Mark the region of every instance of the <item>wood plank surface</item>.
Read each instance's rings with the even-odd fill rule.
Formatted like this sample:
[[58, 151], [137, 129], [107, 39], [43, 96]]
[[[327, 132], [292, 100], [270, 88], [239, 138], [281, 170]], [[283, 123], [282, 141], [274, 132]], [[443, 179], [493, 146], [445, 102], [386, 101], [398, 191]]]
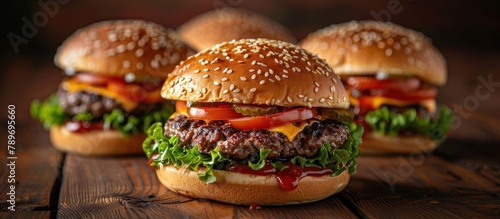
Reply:
[[75, 155], [68, 155], [64, 167], [63, 181], [58, 216], [62, 218], [74, 217], [117, 218], [136, 218], [140, 217], [161, 218], [299, 218], [319, 218], [324, 217], [355, 218], [348, 208], [342, 204], [335, 195], [323, 201], [298, 206], [274, 207], [265, 207], [260, 210], [250, 210], [248, 206], [237, 206], [216, 202], [188, 198], [171, 192], [160, 184], [154, 171], [147, 166], [147, 159], [143, 157], [100, 158], [82, 157]]
[[[37, 58], [10, 59], [8, 67], [1, 72], [0, 79], [0, 98], [1, 102], [0, 109], [0, 123], [7, 124], [7, 105], [15, 105], [15, 138], [16, 142], [15, 149], [17, 159], [15, 161], [16, 212], [11, 216], [23, 218], [27, 217], [42, 218], [57, 207], [57, 202], [50, 201], [53, 194], [53, 188], [57, 189], [59, 170], [62, 159], [62, 154], [56, 151], [50, 143], [47, 131], [36, 121], [29, 116], [29, 104], [35, 97], [40, 98], [50, 93], [48, 86], [54, 87], [57, 82], [57, 72], [53, 72], [53, 67], [48, 66], [46, 60]], [[6, 182], [10, 170], [4, 165], [8, 162], [6, 141], [5, 146], [0, 152], [0, 162], [3, 166], [0, 170], [0, 198], [0, 214], [11, 215], [8, 209], [9, 204], [4, 196], [11, 184]], [[1, 125], [0, 130], [0, 139], [7, 141], [7, 125]], [[41, 74], [34, 73], [42, 70]], [[37, 89], [28, 89], [32, 87], [37, 87]], [[27, 211], [34, 211], [31, 213], [24, 213]]]
[[493, 218], [498, 217], [500, 210], [500, 186], [495, 182], [483, 176], [475, 171], [447, 161], [435, 156], [419, 156], [400, 155], [391, 157], [373, 156], [361, 156], [358, 161], [358, 172], [352, 179], [342, 196], [354, 206], [352, 208], [364, 217], [383, 218]]
[[29, 219], [43, 219], [50, 218], [51, 216], [51, 212], [47, 211], [18, 211], [14, 212], [0, 212], [0, 218], [5, 219], [12, 219], [16, 218]]

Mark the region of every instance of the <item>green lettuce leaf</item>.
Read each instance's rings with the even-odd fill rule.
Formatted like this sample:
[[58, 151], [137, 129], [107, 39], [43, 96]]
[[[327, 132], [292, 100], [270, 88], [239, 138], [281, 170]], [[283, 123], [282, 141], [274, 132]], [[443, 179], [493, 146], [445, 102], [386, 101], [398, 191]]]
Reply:
[[[194, 147], [190, 148], [186, 147], [180, 147], [178, 143], [179, 141], [178, 137], [174, 136], [170, 138], [163, 135], [163, 128], [162, 123], [154, 123], [147, 131], [147, 137], [142, 146], [145, 153], [148, 158], [155, 154], [159, 154], [152, 162], [151, 166], [156, 167], [160, 163], [168, 165], [171, 164], [178, 166], [184, 165], [190, 170], [197, 171], [200, 180], [207, 183], [211, 183], [217, 181], [212, 171], [222, 169], [226, 163], [231, 162], [222, 155], [216, 147], [210, 155], [202, 154]], [[309, 158], [298, 156], [292, 158], [291, 162], [302, 167], [307, 166], [313, 166], [323, 168], [332, 168], [334, 171], [333, 175], [337, 175], [347, 170], [351, 173], [356, 173], [356, 158], [359, 154], [358, 146], [361, 142], [361, 138], [363, 131], [362, 125], [356, 125], [352, 123], [347, 125], [351, 133], [348, 138], [344, 143], [342, 149], [332, 149], [331, 144], [324, 144], [319, 150], [315, 157]], [[258, 170], [264, 167], [266, 159], [271, 150], [267, 149], [261, 149], [258, 155], [249, 159], [246, 163], [254, 170]], [[272, 166], [279, 170], [289, 167], [278, 160], [270, 160]], [[205, 171], [198, 172], [199, 165], [205, 167]]]
[[[116, 109], [109, 113], [103, 115], [104, 124], [104, 128], [107, 129], [113, 128], [119, 131], [124, 135], [129, 135], [144, 132], [144, 134], [151, 125], [157, 122], [163, 122], [167, 120], [174, 111], [174, 106], [165, 104], [165, 106], [158, 110], [152, 111], [138, 117], [133, 115], [127, 116], [121, 109]], [[62, 109], [55, 94], [52, 94], [50, 97], [42, 101], [38, 100], [35, 100], [31, 103], [30, 110], [32, 117], [40, 121], [46, 129], [53, 125], [61, 125], [66, 121], [70, 120], [77, 121], [88, 121], [97, 120], [101, 118], [93, 118], [91, 113], [88, 112], [84, 113], [79, 113], [72, 117], [66, 114]]]
[[393, 136], [397, 135], [400, 131], [409, 130], [414, 131], [418, 134], [428, 136], [433, 140], [440, 142], [444, 141], [447, 133], [453, 121], [453, 113], [447, 106], [441, 106], [435, 117], [436, 119], [418, 117], [415, 109], [410, 109], [402, 114], [396, 114], [389, 111], [387, 107], [384, 106], [376, 110], [370, 112], [365, 115], [365, 121], [372, 129], [382, 134]]

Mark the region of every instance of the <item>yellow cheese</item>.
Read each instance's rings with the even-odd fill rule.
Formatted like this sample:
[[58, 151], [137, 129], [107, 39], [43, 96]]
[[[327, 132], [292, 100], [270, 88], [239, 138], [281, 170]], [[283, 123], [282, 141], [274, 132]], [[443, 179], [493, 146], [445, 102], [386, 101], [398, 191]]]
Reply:
[[[381, 96], [372, 96], [372, 102], [371, 100], [372, 106], [375, 109], [381, 108], [379, 107], [383, 105], [404, 106], [408, 106], [412, 105], [417, 104], [424, 106], [429, 112], [435, 112], [436, 108], [436, 104], [435, 99], [431, 99], [416, 101], [403, 101], [395, 99], [383, 97]], [[357, 106], [359, 106], [359, 100], [348, 95], [350, 101], [352, 105]]]
[[138, 103], [128, 99], [104, 87], [99, 87], [90, 85], [85, 83], [81, 83], [76, 81], [72, 79], [66, 79], [61, 83], [61, 87], [71, 93], [82, 91], [87, 91], [99, 94], [110, 98], [115, 99], [128, 111], [130, 111], [134, 109], [138, 104]]
[[304, 121], [302, 121], [296, 126], [290, 123], [288, 124], [276, 127], [270, 128], [269, 131], [275, 132], [279, 132], [285, 134], [291, 143], [295, 137], [304, 127], [308, 125], [308, 123]]

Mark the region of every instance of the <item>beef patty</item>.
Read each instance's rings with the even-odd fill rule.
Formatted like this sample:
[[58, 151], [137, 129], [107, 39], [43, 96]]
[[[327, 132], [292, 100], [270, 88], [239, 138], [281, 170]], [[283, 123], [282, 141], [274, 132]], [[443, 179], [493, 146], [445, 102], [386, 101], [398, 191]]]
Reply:
[[326, 143], [330, 144], [332, 148], [340, 148], [349, 136], [349, 129], [342, 123], [332, 120], [328, 120], [312, 122], [297, 134], [291, 143], [284, 134], [263, 129], [257, 130], [244, 131], [232, 128], [228, 122], [218, 120], [207, 123], [203, 120], [191, 119], [183, 115], [178, 115], [166, 122], [165, 127], [165, 136], [171, 137], [177, 135], [180, 141], [180, 146], [184, 146], [190, 148], [196, 145], [200, 153], [209, 155], [212, 150], [218, 147], [221, 154], [230, 159], [239, 160], [243, 160], [258, 155], [260, 149], [270, 149], [267, 159], [286, 158], [290, 158], [296, 156], [313, 157], [321, 146]]

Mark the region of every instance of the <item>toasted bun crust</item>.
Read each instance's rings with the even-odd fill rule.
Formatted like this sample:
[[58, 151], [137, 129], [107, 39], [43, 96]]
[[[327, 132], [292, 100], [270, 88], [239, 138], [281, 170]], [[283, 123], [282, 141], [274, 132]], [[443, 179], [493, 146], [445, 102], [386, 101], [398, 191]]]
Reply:
[[316, 54], [321, 58], [325, 58], [338, 75], [364, 75], [375, 74], [378, 72], [384, 72], [393, 75], [408, 75], [417, 77], [426, 82], [437, 85], [445, 85], [447, 77], [446, 61], [442, 55], [432, 44], [430, 40], [420, 33], [395, 24], [372, 21], [351, 22], [330, 26], [311, 34], [300, 43], [300, 46]]
[[301, 179], [296, 189], [291, 191], [286, 191], [280, 188], [279, 183], [274, 175], [262, 176], [232, 172], [214, 170], [214, 174], [217, 178], [217, 182], [207, 184], [199, 180], [197, 172], [191, 171], [183, 167], [175, 167], [172, 165], [165, 165], [159, 164], [159, 169], [157, 169], [157, 174], [161, 183], [169, 189], [177, 193], [191, 197], [215, 200], [227, 203], [247, 205], [251, 204], [272, 205], [286, 205], [312, 202], [324, 199], [344, 189], [348, 183], [350, 176], [346, 170], [338, 176], [334, 177], [329, 176], [313, 177], [308, 176]]
[[325, 62], [317, 57], [293, 44], [274, 40], [260, 39], [245, 39], [241, 40], [222, 43], [188, 58], [179, 65], [169, 76], [162, 88], [162, 96], [167, 99], [201, 102], [221, 102], [265, 105], [349, 108], [349, 103], [345, 90], [339, 78]]
[[90, 73], [112, 76], [123, 76], [128, 73], [142, 74], [155, 76], [166, 78], [167, 74], [182, 60], [192, 53], [193, 51], [180, 41], [177, 38], [172, 30], [168, 30], [155, 23], [138, 20], [113, 20], [95, 23], [78, 30], [72, 35], [59, 47], [55, 57], [55, 64], [60, 68], [66, 71], [66, 73], [71, 75], [76, 71], [82, 71]]
[[179, 35], [190, 45], [199, 51], [206, 49], [216, 44], [235, 39], [256, 38], [266, 38], [279, 40], [294, 43], [297, 41], [290, 31], [280, 24], [269, 19], [261, 15], [245, 10], [230, 8], [224, 8], [204, 13], [190, 20], [178, 28]]
[[117, 131], [91, 131], [83, 133], [77, 133], [69, 131], [63, 127], [59, 126], [52, 126], [50, 129], [50, 138], [53, 145], [56, 149], [64, 152], [75, 153], [81, 155], [116, 155], [139, 154], [143, 153], [142, 144], [146, 137], [144, 134], [128, 136], [124, 136]]
[[425, 152], [433, 150], [438, 146], [437, 142], [425, 137], [419, 136], [397, 136], [393, 137], [384, 135], [374, 132], [371, 132], [364, 135], [362, 144], [359, 147], [363, 154], [409, 154], [414, 153]]

